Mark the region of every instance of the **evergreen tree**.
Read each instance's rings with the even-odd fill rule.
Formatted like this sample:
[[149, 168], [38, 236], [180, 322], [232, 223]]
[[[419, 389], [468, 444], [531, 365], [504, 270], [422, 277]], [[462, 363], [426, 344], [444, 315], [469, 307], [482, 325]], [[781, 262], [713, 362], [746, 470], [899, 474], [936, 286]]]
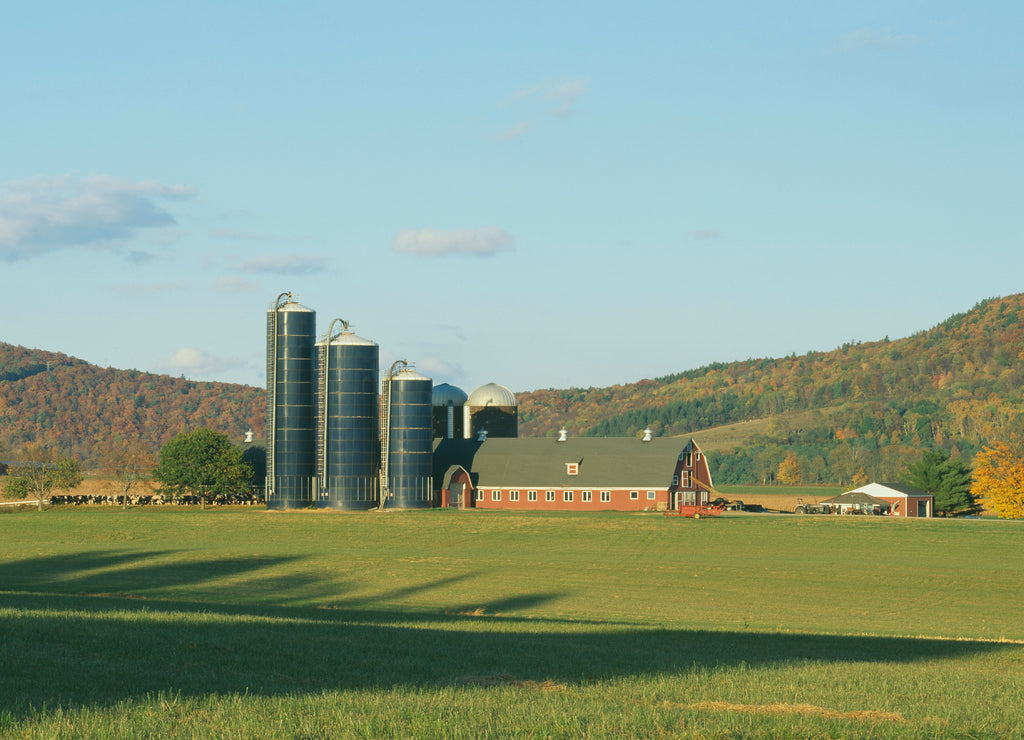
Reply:
[[960, 459], [953, 459], [944, 450], [926, 450], [918, 461], [910, 465], [901, 479], [903, 483], [913, 486], [933, 495], [934, 513], [939, 516], [960, 516], [977, 514], [981, 509], [977, 496], [971, 491], [972, 475], [970, 468]]

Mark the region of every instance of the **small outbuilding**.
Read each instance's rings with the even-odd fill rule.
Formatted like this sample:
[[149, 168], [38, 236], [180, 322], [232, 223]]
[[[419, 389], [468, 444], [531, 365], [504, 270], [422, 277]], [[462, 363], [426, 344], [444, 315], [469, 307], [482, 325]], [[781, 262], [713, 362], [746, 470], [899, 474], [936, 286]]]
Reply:
[[889, 506], [889, 513], [893, 516], [916, 517], [934, 517], [933, 504], [933, 496], [915, 487], [898, 483], [879, 483], [873, 482], [844, 493], [843, 496], [850, 494], [865, 494], [881, 501]]
[[831, 513], [846, 514], [867, 514], [872, 515], [889, 514], [891, 509], [889, 502], [860, 491], [851, 491], [823, 501], [820, 503], [828, 506]]

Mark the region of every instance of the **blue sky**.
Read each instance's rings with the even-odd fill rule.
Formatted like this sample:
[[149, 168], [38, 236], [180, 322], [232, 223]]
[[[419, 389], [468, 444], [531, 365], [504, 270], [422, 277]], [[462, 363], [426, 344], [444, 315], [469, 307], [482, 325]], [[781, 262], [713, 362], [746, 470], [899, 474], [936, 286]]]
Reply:
[[1024, 86], [1024, 5], [1017, 2], [533, 3], [109, 2], [18, 4], [0, 24], [0, 274], [5, 306], [0, 341], [70, 354], [103, 365], [263, 386], [266, 308], [284, 290], [317, 311], [319, 332], [338, 317], [381, 346], [382, 367], [401, 357], [435, 380], [471, 389], [493, 380], [520, 391], [551, 387], [607, 386], [725, 361], [831, 349], [847, 341], [905, 337], [989, 297], [1021, 292]]

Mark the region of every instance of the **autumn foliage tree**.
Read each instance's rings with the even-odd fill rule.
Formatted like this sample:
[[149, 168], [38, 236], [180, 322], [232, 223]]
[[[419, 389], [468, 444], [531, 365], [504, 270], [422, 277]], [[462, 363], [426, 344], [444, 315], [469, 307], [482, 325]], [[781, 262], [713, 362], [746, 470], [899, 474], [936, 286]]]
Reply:
[[777, 480], [784, 485], [798, 485], [802, 479], [800, 468], [799, 460], [795, 452], [790, 451], [779, 465], [777, 473]]
[[989, 446], [985, 446], [974, 458], [974, 482], [971, 490], [974, 495], [981, 499], [987, 509], [996, 513], [1000, 518], [1015, 519], [1024, 518], [1024, 450], [1018, 441], [1012, 445], [1004, 442], [997, 442]]

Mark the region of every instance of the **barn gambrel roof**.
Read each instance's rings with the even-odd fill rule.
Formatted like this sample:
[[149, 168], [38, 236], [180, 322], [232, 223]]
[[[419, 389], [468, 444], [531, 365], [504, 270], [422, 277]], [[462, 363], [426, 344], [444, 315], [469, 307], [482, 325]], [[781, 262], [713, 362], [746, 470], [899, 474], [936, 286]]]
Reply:
[[[442, 487], [445, 472], [453, 465], [460, 465], [470, 472], [475, 487], [595, 489], [667, 489], [671, 484], [679, 456], [684, 449], [700, 450], [693, 442], [677, 438], [657, 438], [645, 442], [635, 438], [600, 438], [578, 437], [560, 441], [550, 438], [489, 438], [483, 441], [454, 439], [435, 439], [433, 460], [435, 488]], [[569, 475], [567, 466], [571, 463], [577, 464], [577, 475]]]

